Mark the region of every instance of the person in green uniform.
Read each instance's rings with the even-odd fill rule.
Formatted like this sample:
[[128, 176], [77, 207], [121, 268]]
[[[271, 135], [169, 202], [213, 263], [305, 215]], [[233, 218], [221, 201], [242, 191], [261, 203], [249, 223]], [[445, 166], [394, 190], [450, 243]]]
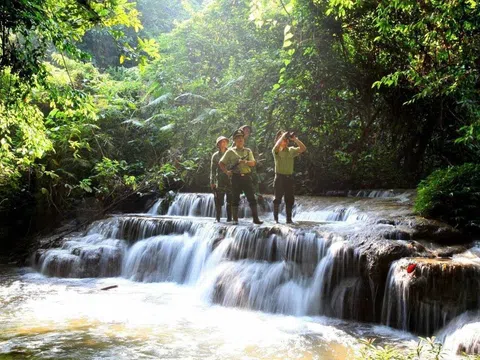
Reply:
[[[293, 223], [292, 218], [292, 211], [294, 203], [294, 180], [293, 176], [294, 166], [294, 158], [306, 151], [306, 147], [294, 134], [280, 130], [276, 135], [275, 144], [272, 150], [272, 153], [274, 157], [275, 167], [274, 192], [274, 220], [278, 223], [278, 219], [279, 209], [283, 196], [285, 196], [286, 214], [286, 222], [290, 224]], [[293, 141], [297, 146], [288, 147], [289, 141]]]
[[248, 148], [244, 148], [244, 132], [241, 130], [236, 130], [233, 135], [235, 146], [228, 149], [220, 160], [219, 165], [220, 169], [228, 176], [231, 177], [232, 189], [232, 194], [233, 198], [232, 203], [233, 224], [238, 224], [238, 208], [240, 200], [240, 194], [244, 192], [248, 201], [252, 212], [253, 222], [256, 224], [262, 224], [258, 216], [258, 209], [253, 187], [251, 176], [251, 170], [256, 164], [252, 151]]
[[243, 126], [239, 127], [239, 130], [242, 130], [244, 133], [244, 137], [245, 145], [247, 142], [249, 137], [252, 132], [252, 129], [250, 125], [241, 125]]
[[221, 209], [224, 204], [225, 194], [227, 201], [227, 222], [232, 221], [232, 212], [231, 208], [232, 204], [232, 195], [230, 179], [226, 174], [222, 172], [218, 165], [220, 160], [227, 150], [229, 140], [225, 136], [221, 136], [216, 139], [216, 145], [219, 150], [213, 154], [211, 159], [210, 180], [211, 187], [215, 195], [215, 203], [216, 221], [220, 223], [221, 213]]
[[[256, 166], [252, 168], [251, 177], [254, 190], [254, 193], [257, 198], [257, 201], [263, 201], [263, 197], [260, 193], [259, 186], [259, 177], [257, 171], [257, 166]], [[244, 132], [244, 136], [245, 146], [248, 146], [248, 140], [252, 132], [252, 127], [249, 125], [243, 125], [238, 129], [243, 131]], [[250, 148], [252, 148], [251, 146], [250, 144]], [[255, 154], [254, 157], [256, 157]]]

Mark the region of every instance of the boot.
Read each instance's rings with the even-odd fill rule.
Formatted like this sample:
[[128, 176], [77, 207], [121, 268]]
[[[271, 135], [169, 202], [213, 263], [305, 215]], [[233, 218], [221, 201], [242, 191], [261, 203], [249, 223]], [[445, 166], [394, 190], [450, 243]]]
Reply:
[[215, 205], [216, 215], [216, 222], [220, 222], [221, 216], [222, 207], [217, 204]]
[[228, 204], [227, 204], [226, 208], [227, 214], [227, 222], [231, 222], [232, 220], [232, 206]]
[[257, 205], [253, 205], [255, 206], [250, 206], [252, 214], [253, 222], [255, 224], [263, 224], [263, 221], [260, 220], [258, 216], [258, 209]]
[[232, 212], [233, 220], [232, 224], [234, 225], [238, 225], [238, 206], [232, 206]]
[[279, 204], [274, 204], [273, 215], [274, 213], [274, 219], [277, 224], [279, 223], [279, 218], [278, 220], [279, 212]]
[[289, 224], [293, 224], [292, 217], [292, 208], [294, 207], [286, 205], [286, 223]]

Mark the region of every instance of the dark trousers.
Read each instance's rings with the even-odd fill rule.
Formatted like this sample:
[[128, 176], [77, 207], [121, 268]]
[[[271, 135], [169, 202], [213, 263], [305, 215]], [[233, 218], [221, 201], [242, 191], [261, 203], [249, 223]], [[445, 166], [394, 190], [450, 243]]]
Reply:
[[294, 180], [293, 175], [289, 175], [275, 174], [274, 185], [274, 204], [281, 205], [282, 197], [285, 196], [285, 202], [286, 206], [292, 207], [294, 203]]
[[235, 208], [239, 206], [240, 198], [241, 193], [244, 192], [250, 205], [253, 206], [257, 204], [256, 199], [254, 194], [254, 190], [251, 176], [248, 173], [243, 176], [234, 173], [232, 176], [232, 191], [233, 199], [232, 204]]
[[215, 200], [217, 206], [222, 207], [224, 204], [225, 198], [225, 194], [226, 196], [227, 206], [231, 206], [232, 204], [232, 198], [233, 200], [232, 192], [230, 188], [226, 189], [223, 187], [219, 187], [216, 192], [216, 196]]

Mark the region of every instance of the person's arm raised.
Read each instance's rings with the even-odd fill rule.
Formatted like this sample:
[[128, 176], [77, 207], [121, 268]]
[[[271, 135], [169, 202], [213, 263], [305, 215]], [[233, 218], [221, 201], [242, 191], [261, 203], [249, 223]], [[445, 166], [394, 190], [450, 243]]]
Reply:
[[298, 139], [297, 137], [293, 137], [293, 139], [292, 139], [299, 148], [299, 153], [302, 153], [306, 151], [306, 147], [303, 143], [303, 142]]
[[287, 133], [285, 132], [282, 136], [281, 135], [275, 144], [273, 148], [273, 151], [276, 153], [280, 152], [279, 151], [280, 146], [285, 137]]

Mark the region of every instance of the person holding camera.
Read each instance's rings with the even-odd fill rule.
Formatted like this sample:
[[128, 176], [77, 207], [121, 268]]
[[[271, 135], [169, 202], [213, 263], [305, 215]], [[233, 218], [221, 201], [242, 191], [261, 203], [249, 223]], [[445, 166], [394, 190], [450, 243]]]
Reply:
[[[274, 157], [275, 167], [274, 192], [274, 219], [277, 224], [278, 222], [279, 209], [283, 196], [285, 196], [286, 214], [286, 223], [292, 224], [292, 213], [294, 202], [294, 179], [293, 175], [294, 167], [294, 158], [306, 151], [306, 146], [297, 138], [293, 132], [288, 132], [280, 130], [276, 133], [275, 144], [272, 150], [272, 153]], [[290, 141], [292, 141], [298, 146], [288, 146]]]
[[252, 151], [248, 148], [244, 148], [244, 132], [241, 130], [236, 130], [233, 135], [235, 146], [228, 149], [218, 163], [220, 168], [225, 174], [231, 178], [232, 190], [232, 206], [233, 224], [238, 224], [238, 208], [240, 200], [240, 194], [244, 192], [248, 201], [252, 212], [253, 222], [256, 224], [262, 224], [258, 216], [258, 209], [253, 187], [251, 175], [252, 169], [256, 164]]
[[216, 222], [220, 222], [221, 214], [221, 210], [224, 203], [225, 195], [227, 200], [227, 222], [232, 221], [232, 212], [231, 208], [232, 204], [232, 196], [230, 180], [227, 175], [220, 170], [218, 165], [219, 161], [223, 156], [227, 150], [229, 140], [224, 136], [219, 136], [216, 141], [216, 145], [219, 150], [213, 154], [211, 159], [210, 180], [211, 187], [214, 193], [215, 206], [216, 218]]

